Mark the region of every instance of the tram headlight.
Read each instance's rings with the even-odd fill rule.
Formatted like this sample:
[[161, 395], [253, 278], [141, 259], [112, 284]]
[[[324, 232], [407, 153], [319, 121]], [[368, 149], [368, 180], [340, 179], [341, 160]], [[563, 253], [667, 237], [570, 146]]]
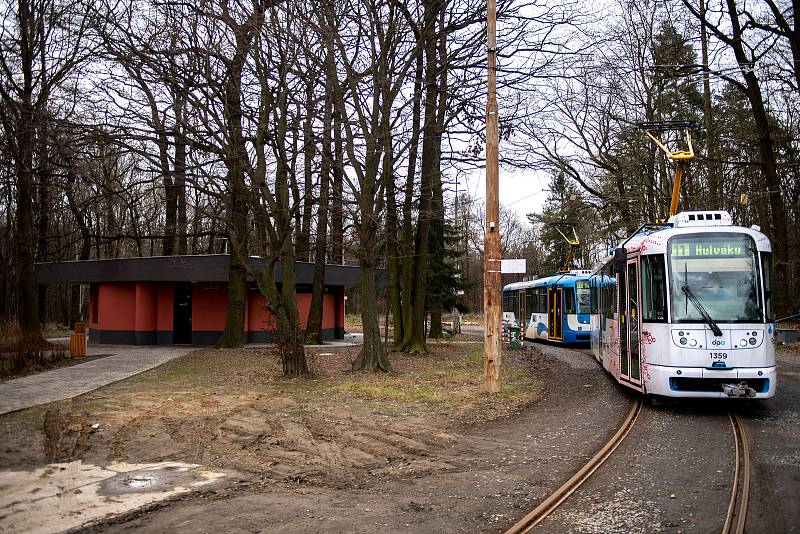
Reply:
[[697, 341], [693, 339], [689, 342], [690, 346], [695, 347], [697, 345]]
[[687, 343], [687, 338], [683, 337], [681, 337], [680, 340], [679, 339], [681, 345], [686, 345]]
[[741, 347], [742, 346], [743, 347], [747, 345], [747, 340], [745, 339], [741, 339], [739, 343]]
[[757, 342], [756, 338], [752, 337], [749, 339], [749, 343], [752, 345], [755, 345]]

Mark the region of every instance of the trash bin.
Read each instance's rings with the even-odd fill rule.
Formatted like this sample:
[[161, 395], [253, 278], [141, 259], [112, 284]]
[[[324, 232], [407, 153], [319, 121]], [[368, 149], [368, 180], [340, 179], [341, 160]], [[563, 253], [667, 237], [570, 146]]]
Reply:
[[79, 333], [77, 334], [70, 334], [70, 352], [71, 356], [78, 357], [86, 357], [86, 346], [87, 346], [85, 333]]

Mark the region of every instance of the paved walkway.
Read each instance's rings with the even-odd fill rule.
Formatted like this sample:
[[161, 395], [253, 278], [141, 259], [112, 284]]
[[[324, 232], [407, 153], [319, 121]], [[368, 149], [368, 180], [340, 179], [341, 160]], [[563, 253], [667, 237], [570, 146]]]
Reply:
[[102, 345], [90, 344], [87, 350], [88, 355], [109, 354], [113, 355], [71, 366], [60, 368], [0, 383], [0, 415], [10, 412], [54, 401], [71, 398], [140, 373], [197, 349], [196, 347]]
[[[42, 404], [74, 397], [143, 372], [190, 352], [205, 347], [185, 346], [136, 346], [88, 344], [87, 355], [112, 355], [71, 366], [56, 369], [0, 383], [0, 415]], [[316, 348], [349, 345], [358, 345], [363, 343], [363, 335], [357, 334], [345, 334], [345, 338]], [[49, 340], [55, 342], [68, 341], [68, 338]], [[252, 344], [247, 347], [265, 346]]]

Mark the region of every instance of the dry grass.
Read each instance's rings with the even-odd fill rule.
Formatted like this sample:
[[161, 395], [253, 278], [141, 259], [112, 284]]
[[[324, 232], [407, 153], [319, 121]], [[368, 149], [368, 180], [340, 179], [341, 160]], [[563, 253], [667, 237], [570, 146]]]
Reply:
[[234, 349], [197, 351], [115, 386], [116, 390], [157, 400], [161, 395], [180, 396], [183, 392], [235, 394], [239, 392], [287, 395], [307, 407], [364, 406], [374, 409], [386, 409], [397, 415], [437, 414], [464, 421], [488, 420], [511, 414], [536, 399], [542, 387], [530, 374], [505, 363], [503, 371], [503, 389], [499, 395], [489, 397], [483, 391], [483, 371], [482, 344], [462, 345], [431, 343], [428, 355], [390, 354], [392, 371], [387, 374], [351, 371], [351, 362], [356, 359], [359, 347], [325, 347], [306, 350], [313, 376], [302, 379], [286, 379], [281, 374], [281, 367], [276, 355], [269, 349]]
[[15, 323], [6, 323], [0, 327], [0, 379], [8, 378], [45, 370], [63, 365], [69, 360], [68, 352], [63, 347], [49, 343], [40, 336], [26, 334]]

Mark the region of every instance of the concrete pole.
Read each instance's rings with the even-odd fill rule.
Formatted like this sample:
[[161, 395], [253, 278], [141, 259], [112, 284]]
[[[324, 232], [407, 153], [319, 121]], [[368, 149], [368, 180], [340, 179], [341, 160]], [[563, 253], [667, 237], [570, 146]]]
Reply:
[[500, 331], [502, 310], [501, 277], [501, 261], [499, 222], [499, 146], [498, 109], [496, 95], [496, 0], [487, 0], [487, 43], [488, 47], [487, 70], [488, 91], [487, 95], [486, 142], [486, 221], [484, 251], [484, 276], [485, 356], [484, 363], [486, 392], [497, 393], [501, 389], [501, 335]]

